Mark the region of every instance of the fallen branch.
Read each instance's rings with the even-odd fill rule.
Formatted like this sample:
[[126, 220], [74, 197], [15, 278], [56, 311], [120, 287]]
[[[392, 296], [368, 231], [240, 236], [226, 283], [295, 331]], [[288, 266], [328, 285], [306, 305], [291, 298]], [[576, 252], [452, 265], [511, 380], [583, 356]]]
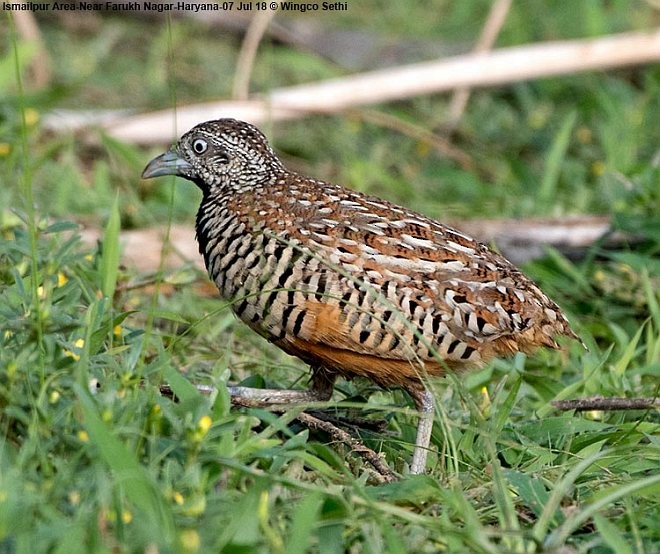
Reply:
[[564, 411], [572, 410], [579, 411], [604, 410], [604, 411], [623, 410], [643, 410], [655, 408], [660, 408], [660, 398], [635, 398], [607, 397], [593, 397], [589, 398], [552, 401], [551, 403], [556, 409]]
[[[396, 67], [314, 83], [273, 90], [251, 100], [243, 101], [223, 101], [177, 107], [176, 117], [171, 109], [120, 119], [103, 125], [103, 129], [115, 138], [133, 143], [146, 144], [162, 144], [170, 141], [200, 122], [210, 118], [233, 117], [258, 124], [262, 122], [299, 118], [311, 113], [335, 113], [358, 106], [374, 104], [467, 87], [485, 87], [546, 77], [646, 63], [660, 60], [660, 30], [646, 33], [630, 33], [597, 38], [510, 47], [484, 53], [474, 53], [400, 67]], [[65, 122], [59, 119], [60, 131], [65, 127]]]
[[[603, 247], [616, 247], [634, 241], [634, 237], [626, 237], [619, 233], [608, 235], [611, 223], [607, 217], [595, 216], [584, 216], [562, 219], [536, 218], [517, 220], [512, 219], [445, 221], [450, 225], [484, 242], [496, 244], [499, 250], [512, 262], [518, 264], [545, 256], [547, 246], [552, 246], [571, 259], [578, 259], [593, 244], [607, 236]], [[158, 271], [164, 236], [164, 229], [148, 228], [121, 232], [120, 240], [123, 250], [122, 263], [141, 272]], [[169, 246], [163, 266], [167, 268], [179, 267], [185, 263], [191, 262], [203, 270], [203, 261], [194, 238], [194, 230], [191, 224], [177, 224], [171, 226], [169, 234]], [[93, 227], [81, 230], [82, 241], [89, 245], [95, 244], [102, 236], [102, 231]]]

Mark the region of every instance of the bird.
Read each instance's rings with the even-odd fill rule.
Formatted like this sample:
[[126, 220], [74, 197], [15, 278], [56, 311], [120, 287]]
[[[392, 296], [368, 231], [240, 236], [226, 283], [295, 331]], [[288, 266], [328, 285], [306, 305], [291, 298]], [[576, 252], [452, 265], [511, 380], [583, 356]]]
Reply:
[[409, 473], [425, 473], [436, 402], [427, 378], [482, 366], [495, 357], [531, 352], [541, 346], [558, 349], [557, 337], [578, 338], [559, 306], [545, 295], [535, 283], [501, 255], [471, 237], [422, 214], [383, 199], [286, 169], [260, 129], [246, 122], [227, 118], [202, 122], [183, 135], [172, 148], [149, 162], [142, 174], [143, 179], [176, 174], [200, 187], [203, 196], [196, 217], [196, 238], [209, 275], [238, 318], [281, 350], [304, 361], [312, 369], [308, 390], [255, 389], [229, 385], [231, 397], [246, 398], [265, 405], [328, 401], [337, 378], [365, 377], [385, 389], [405, 389], [420, 414]]

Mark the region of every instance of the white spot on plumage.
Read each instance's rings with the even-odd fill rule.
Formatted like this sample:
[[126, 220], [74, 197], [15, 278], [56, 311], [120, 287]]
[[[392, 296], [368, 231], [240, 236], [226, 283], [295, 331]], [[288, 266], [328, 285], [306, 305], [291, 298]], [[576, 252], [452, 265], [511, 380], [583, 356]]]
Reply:
[[486, 335], [489, 335], [494, 334], [498, 331], [496, 327], [489, 323], [487, 323], [483, 325], [482, 329], [482, 333]]
[[411, 281], [411, 277], [408, 275], [392, 271], [389, 269], [385, 268], [382, 272], [385, 278], [395, 280], [401, 282], [407, 282]]
[[389, 208], [384, 204], [370, 200], [364, 200], [364, 203], [370, 205], [379, 209], [386, 210]]
[[319, 233], [314, 231], [313, 233], [312, 231], [312, 236], [317, 239], [323, 241], [331, 241], [332, 239], [331, 237], [325, 234]]
[[408, 224], [417, 225], [428, 229], [430, 226], [428, 223], [415, 218], [410, 217], [412, 218], [406, 218], [402, 220], [404, 223]]
[[465, 269], [465, 264], [458, 260], [454, 260], [449, 262], [439, 262], [439, 268], [444, 270], [455, 271], [460, 271]]
[[468, 254], [475, 254], [475, 253], [474, 249], [469, 247], [463, 246], [453, 241], [449, 240], [446, 243], [447, 248], [454, 251], [462, 252]]
[[435, 249], [435, 244], [431, 241], [427, 239], [423, 239], [409, 235], [410, 234], [402, 233], [401, 237], [404, 243], [408, 244], [414, 247], [433, 249]]

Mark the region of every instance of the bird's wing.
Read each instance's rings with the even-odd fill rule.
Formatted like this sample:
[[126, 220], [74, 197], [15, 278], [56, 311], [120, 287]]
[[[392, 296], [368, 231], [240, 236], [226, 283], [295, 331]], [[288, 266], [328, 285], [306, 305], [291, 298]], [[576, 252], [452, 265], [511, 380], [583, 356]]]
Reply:
[[[435, 360], [437, 355], [451, 363], [469, 365], [498, 354], [506, 354], [542, 344], [555, 346], [553, 334], [572, 334], [559, 309], [536, 286], [505, 259], [474, 239], [419, 214], [375, 198], [355, 193], [334, 185], [316, 182], [314, 187], [296, 188], [295, 181], [287, 181], [276, 202], [264, 208], [261, 220], [269, 228], [264, 230], [289, 242], [316, 263], [300, 263], [301, 275], [295, 287], [303, 292], [304, 302], [294, 295], [289, 310], [287, 336], [313, 344], [394, 360]], [[273, 325], [281, 324], [276, 317]]]

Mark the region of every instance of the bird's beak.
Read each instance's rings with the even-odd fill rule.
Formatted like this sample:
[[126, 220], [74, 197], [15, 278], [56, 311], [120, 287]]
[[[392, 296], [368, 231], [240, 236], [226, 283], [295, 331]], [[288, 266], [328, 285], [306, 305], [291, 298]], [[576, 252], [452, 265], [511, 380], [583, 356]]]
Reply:
[[173, 175], [189, 178], [192, 167], [187, 161], [180, 157], [176, 150], [170, 150], [151, 160], [145, 168], [142, 174], [142, 179], [147, 179], [160, 176]]

